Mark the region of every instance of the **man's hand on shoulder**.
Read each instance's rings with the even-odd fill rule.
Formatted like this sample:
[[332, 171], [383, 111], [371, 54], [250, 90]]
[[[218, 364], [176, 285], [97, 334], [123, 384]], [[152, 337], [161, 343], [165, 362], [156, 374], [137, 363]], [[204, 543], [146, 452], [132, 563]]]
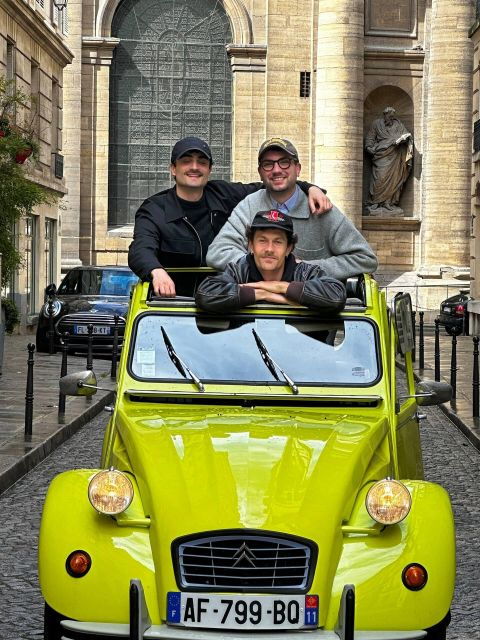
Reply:
[[323, 192], [321, 189], [316, 186], [310, 186], [308, 193], [308, 202], [311, 213], [317, 215], [325, 213], [329, 211], [333, 206], [332, 202], [329, 199]]
[[152, 285], [155, 295], [163, 297], [175, 297], [176, 293], [175, 289], [175, 285], [173, 281], [166, 271], [162, 268], [156, 268], [151, 271]]

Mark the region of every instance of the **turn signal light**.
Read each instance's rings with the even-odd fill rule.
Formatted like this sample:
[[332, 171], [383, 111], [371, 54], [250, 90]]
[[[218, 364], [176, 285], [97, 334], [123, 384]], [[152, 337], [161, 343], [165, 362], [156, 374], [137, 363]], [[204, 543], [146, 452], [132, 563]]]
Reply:
[[380, 524], [389, 525], [396, 524], [403, 520], [408, 514], [411, 508], [411, 496], [409, 491], [405, 485], [398, 481], [387, 478], [374, 484], [368, 492], [365, 501], [367, 511], [372, 518]]
[[69, 555], [66, 562], [66, 569], [69, 574], [73, 577], [77, 578], [82, 577], [87, 574], [90, 569], [91, 565], [91, 559], [89, 555], [86, 551], [80, 550], [76, 550]]
[[402, 576], [402, 580], [405, 586], [409, 589], [414, 591], [422, 589], [425, 585], [428, 579], [428, 575], [426, 569], [422, 565], [413, 563], [407, 566], [403, 571]]

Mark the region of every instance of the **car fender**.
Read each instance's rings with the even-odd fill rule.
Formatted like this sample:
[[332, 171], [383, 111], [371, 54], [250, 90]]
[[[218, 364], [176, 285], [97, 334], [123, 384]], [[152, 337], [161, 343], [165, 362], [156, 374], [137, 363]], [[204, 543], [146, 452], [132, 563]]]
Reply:
[[[143, 518], [143, 526], [126, 526], [124, 521], [121, 527], [114, 518], [97, 513], [88, 500], [88, 482], [98, 470], [75, 470], [59, 474], [50, 485], [44, 505], [39, 538], [39, 579], [43, 596], [48, 605], [65, 617], [81, 620], [124, 623], [128, 622], [130, 579], [141, 579], [151, 620], [158, 623], [159, 617], [154, 572], [154, 565], [150, 545], [148, 519]], [[84, 550], [90, 555], [92, 562], [90, 570], [81, 578], [71, 577], [66, 570], [66, 561], [70, 553], [76, 550]], [[135, 479], [130, 476], [135, 492], [134, 500], [125, 513], [134, 516], [143, 511]]]
[[[344, 544], [332, 589], [332, 594], [326, 624], [327, 628], [334, 626], [340, 603], [341, 593], [345, 584], [354, 584], [356, 595], [356, 629], [398, 629], [427, 628], [439, 622], [447, 615], [453, 596], [455, 573], [455, 536], [453, 516], [449, 497], [446, 491], [438, 485], [423, 481], [404, 481], [412, 496], [412, 508], [403, 522], [383, 528], [374, 522], [366, 512], [365, 497], [371, 484], [363, 488], [359, 495], [349, 526], [375, 528], [379, 535], [371, 535], [350, 533], [344, 536]], [[404, 586], [401, 574], [410, 563], [420, 563], [428, 572], [427, 584], [420, 590], [413, 591]], [[372, 621], [372, 610], [377, 613]]]

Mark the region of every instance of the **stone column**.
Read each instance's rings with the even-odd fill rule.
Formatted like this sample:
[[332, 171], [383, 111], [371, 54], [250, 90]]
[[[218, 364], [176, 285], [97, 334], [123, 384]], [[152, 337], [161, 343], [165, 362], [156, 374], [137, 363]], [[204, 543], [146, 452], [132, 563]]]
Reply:
[[256, 172], [258, 148], [265, 138], [265, 94], [266, 46], [249, 44], [245, 45], [229, 44], [227, 50], [233, 74], [232, 97], [233, 116], [232, 129], [232, 180], [247, 182], [259, 179]]
[[426, 85], [426, 99], [423, 171], [423, 220], [422, 225], [423, 251], [421, 272], [427, 275], [440, 275], [440, 264], [456, 267], [469, 267], [471, 151], [472, 147], [471, 120], [473, 51], [468, 32], [473, 23], [473, 0], [432, 0], [431, 38]]
[[329, 198], [361, 229], [362, 213], [363, 122], [364, 82], [364, 0], [319, 0], [318, 14], [316, 82], [316, 107], [314, 153], [314, 183], [327, 188]]
[[[110, 68], [114, 50], [120, 40], [112, 37], [90, 37], [84, 36], [82, 42], [82, 111], [81, 178], [80, 255], [85, 264], [117, 264], [117, 255], [109, 255], [109, 251], [116, 253], [118, 243], [116, 239], [110, 239], [108, 235], [108, 165], [109, 143], [109, 88]], [[125, 249], [124, 245], [128, 240], [122, 243], [121, 249]]]
[[64, 171], [65, 182], [68, 188], [68, 193], [63, 199], [61, 204], [65, 207], [61, 215], [61, 268], [62, 272], [82, 264], [79, 258], [79, 252], [80, 192], [80, 139], [81, 93], [82, 89], [81, 76], [82, 24], [82, 0], [68, 0], [68, 15], [69, 29], [68, 44], [75, 56], [71, 64], [65, 68], [63, 76], [63, 137]]

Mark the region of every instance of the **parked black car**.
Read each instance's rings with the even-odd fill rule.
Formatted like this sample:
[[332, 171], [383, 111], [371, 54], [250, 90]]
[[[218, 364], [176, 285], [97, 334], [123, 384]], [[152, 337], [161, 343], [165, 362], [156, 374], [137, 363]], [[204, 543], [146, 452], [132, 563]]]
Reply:
[[459, 293], [444, 300], [440, 305], [440, 313], [437, 317], [440, 325], [444, 326], [446, 333], [450, 335], [456, 334], [459, 335], [463, 333], [468, 334], [468, 321], [467, 302], [470, 298], [468, 290], [460, 290]]
[[38, 352], [49, 352], [50, 307], [54, 318], [55, 340], [55, 347], [59, 349], [61, 336], [65, 332], [69, 332], [69, 351], [87, 351], [88, 324], [93, 324], [93, 349], [97, 352], [111, 352], [113, 342], [114, 316], [119, 315], [119, 346], [122, 343], [126, 316], [130, 298], [130, 290], [138, 280], [128, 267], [106, 267], [89, 266], [72, 269], [66, 274], [57, 290], [55, 285], [49, 285], [44, 292], [51, 297], [51, 302], [47, 301], [40, 310], [36, 338], [36, 347]]

